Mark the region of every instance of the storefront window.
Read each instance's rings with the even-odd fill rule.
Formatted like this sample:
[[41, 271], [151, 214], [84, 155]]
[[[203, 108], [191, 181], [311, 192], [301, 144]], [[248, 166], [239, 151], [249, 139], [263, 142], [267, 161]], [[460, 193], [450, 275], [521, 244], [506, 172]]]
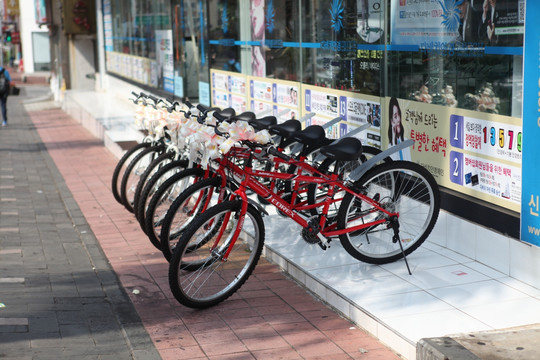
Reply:
[[[252, 59], [254, 63], [253, 75], [260, 74], [269, 78], [298, 81], [300, 77], [300, 51], [298, 1], [290, 0], [266, 0], [265, 14], [263, 32], [264, 38], [260, 39], [260, 21], [258, 17], [259, 10], [252, 9], [252, 40], [262, 41], [261, 46], [252, 46]], [[264, 0], [251, 2], [254, 5], [264, 5]], [[264, 59], [259, 59], [258, 52], [259, 50]]]
[[171, 23], [171, 7], [170, 1], [162, 0], [158, 1], [128, 0], [113, 1], [105, 0], [103, 4], [104, 15], [105, 44], [107, 67], [107, 71], [142, 84], [166, 90], [172, 93], [173, 85], [173, 58], [172, 53], [173, 49]]
[[384, 44], [384, 1], [374, 0], [338, 0], [328, 1], [316, 0], [302, 2], [302, 13], [305, 14], [302, 33], [304, 66], [303, 71], [303, 82], [308, 84], [366, 94], [380, 96], [382, 88], [381, 79]]
[[173, 11], [172, 15], [173, 23], [175, 92], [175, 96], [191, 99], [197, 99], [199, 88], [198, 83], [201, 79], [208, 82], [208, 58], [206, 45], [207, 37], [205, 13], [206, 13], [205, 4], [202, 0], [173, 0]]
[[240, 56], [240, 44], [239, 46], [240, 34], [239, 5], [238, 0], [210, 0], [208, 8], [208, 18], [209, 24], [208, 29], [210, 46], [209, 44], [210, 67], [216, 69], [234, 72], [242, 72], [242, 66]]
[[499, 1], [495, 0], [467, 0], [446, 2], [446, 8], [437, 2], [410, 5], [398, 0], [392, 0], [392, 20], [391, 43], [389, 55], [389, 96], [446, 106], [517, 117], [521, 114], [522, 78], [523, 14], [519, 11], [524, 10], [524, 0]]

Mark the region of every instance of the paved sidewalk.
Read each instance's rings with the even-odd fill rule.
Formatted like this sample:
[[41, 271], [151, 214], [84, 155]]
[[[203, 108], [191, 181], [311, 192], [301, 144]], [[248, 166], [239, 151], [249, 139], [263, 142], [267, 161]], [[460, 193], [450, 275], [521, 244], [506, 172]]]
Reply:
[[[78, 123], [50, 103], [19, 104], [25, 96], [21, 96], [8, 99], [10, 125], [0, 129], [0, 302], [6, 305], [0, 309], [0, 358], [101, 358], [226, 359], [395, 359], [400, 358], [367, 333], [340, 317], [285, 276], [277, 267], [261, 259], [256, 271], [238, 293], [220, 305], [206, 310], [189, 309], [176, 303], [168, 287], [168, 264], [144, 236], [133, 216], [116, 203], [110, 191], [110, 179], [117, 159]], [[38, 98], [46, 93], [47, 88], [25, 87], [21, 93], [28, 98]]]

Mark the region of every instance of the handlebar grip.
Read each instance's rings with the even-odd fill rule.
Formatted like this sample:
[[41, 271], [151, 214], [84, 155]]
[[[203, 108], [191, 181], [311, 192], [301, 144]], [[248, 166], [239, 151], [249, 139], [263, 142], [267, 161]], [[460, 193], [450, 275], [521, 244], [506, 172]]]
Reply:
[[197, 109], [203, 113], [207, 113], [206, 112], [209, 108], [201, 104], [198, 104], [196, 107]]
[[133, 91], [132, 90], [131, 94], [138, 98], [139, 96], [140, 98], [140, 95]]
[[189, 107], [187, 108], [191, 108], [189, 109], [193, 108], [193, 104], [187, 100], [183, 103]]
[[148, 95], [142, 92], [140, 92], [140, 97], [148, 98]]
[[157, 104], [159, 101], [160, 100], [156, 97], [152, 95], [148, 95], [148, 98], [155, 102]]
[[272, 147], [268, 149], [268, 153], [272, 155], [276, 156], [286, 161], [292, 160], [291, 159], [291, 157], [278, 151], [278, 150], [273, 147]]

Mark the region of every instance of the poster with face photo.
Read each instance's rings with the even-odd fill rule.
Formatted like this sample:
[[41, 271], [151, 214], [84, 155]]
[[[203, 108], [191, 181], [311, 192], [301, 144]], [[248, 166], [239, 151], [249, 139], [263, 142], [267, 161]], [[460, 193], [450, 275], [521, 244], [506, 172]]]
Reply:
[[457, 43], [464, 46], [509, 46], [518, 47], [523, 45], [525, 9], [525, 0], [452, 0], [423, 2], [417, 1], [391, 0], [391, 44], [396, 45], [417, 45], [421, 47], [428, 47], [435, 42], [439, 46]]
[[265, 33], [265, 0], [251, 0], [251, 9], [250, 13], [252, 36], [251, 35], [252, 44], [251, 53], [252, 75], [258, 77], [265, 77], [266, 73], [266, 68], [264, 47]]

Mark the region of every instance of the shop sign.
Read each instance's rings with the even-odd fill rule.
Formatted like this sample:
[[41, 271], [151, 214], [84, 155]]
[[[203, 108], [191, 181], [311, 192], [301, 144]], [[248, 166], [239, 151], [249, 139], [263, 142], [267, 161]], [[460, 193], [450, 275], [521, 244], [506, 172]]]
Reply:
[[[399, 154], [399, 159], [410, 160], [421, 164], [431, 172], [439, 184], [448, 188], [508, 209], [519, 213], [522, 195], [522, 148], [523, 130], [520, 118], [516, 118], [415, 101], [391, 98], [386, 98], [382, 113], [383, 125], [381, 132], [386, 147], [407, 139], [414, 139], [414, 145]], [[395, 118], [389, 115], [396, 113]]]
[[34, 1], [35, 5], [35, 18], [36, 24], [43, 24], [47, 23], [46, 11], [46, 7], [45, 0], [36, 0]]
[[[424, 49], [431, 49], [433, 44], [440, 44], [435, 46], [443, 49], [454, 48], [463, 49], [483, 47], [521, 47], [523, 42], [525, 11], [525, 0], [489, 1], [444, 0], [439, 1], [425, 0], [420, 1], [400, 0], [391, 0], [391, 45], [412, 45]], [[476, 57], [480, 52], [473, 52]]]
[[524, 49], [524, 67], [523, 72], [524, 76], [523, 99], [523, 167], [522, 171], [523, 183], [521, 206], [521, 240], [540, 246], [540, 155], [540, 144], [538, 140], [540, 135], [540, 36], [537, 23], [540, 15], [540, 1], [528, 1], [525, 27], [526, 31]]
[[6, 13], [7, 16], [18, 16], [19, 14], [19, 0], [6, 0], [4, 1]]
[[369, 123], [371, 127], [355, 136], [359, 138], [363, 144], [379, 148], [381, 147], [381, 137], [380, 128], [382, 119], [380, 98], [363, 94], [356, 93], [302, 84], [301, 91], [303, 98], [303, 111], [302, 116], [310, 112], [315, 114], [306, 125], [322, 125], [336, 118], [341, 118], [341, 121], [332, 126], [327, 129], [327, 136], [334, 138], [338, 138], [360, 126]]
[[67, 34], [88, 34], [95, 33], [95, 15], [96, 17], [95, 2], [92, 0], [64, 0], [62, 7], [63, 20], [64, 32]]

